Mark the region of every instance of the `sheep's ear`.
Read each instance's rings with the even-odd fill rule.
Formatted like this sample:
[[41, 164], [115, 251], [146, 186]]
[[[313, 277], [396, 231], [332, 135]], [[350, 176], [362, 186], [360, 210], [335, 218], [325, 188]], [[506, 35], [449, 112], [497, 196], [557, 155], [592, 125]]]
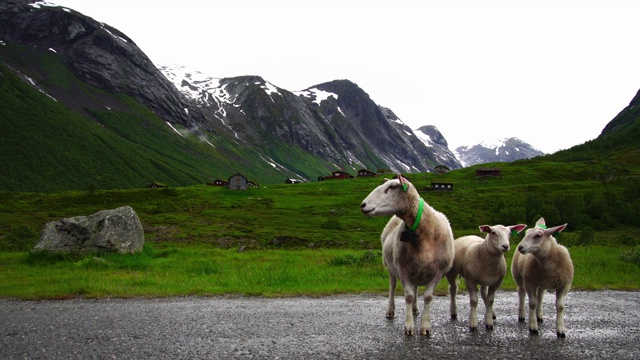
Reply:
[[556, 232], [560, 232], [564, 230], [568, 224], [566, 222], [565, 224], [558, 226], [547, 229], [546, 232], [549, 232], [547, 233], [552, 234]]
[[525, 224], [519, 224], [517, 225], [509, 226], [509, 228], [514, 235], [521, 232], [523, 230], [528, 226]]
[[404, 192], [406, 192], [408, 191], [408, 187], [406, 179], [403, 178], [402, 174], [398, 173], [397, 176], [397, 178], [400, 182], [400, 184]]
[[384, 178], [384, 183], [388, 182], [390, 180], [388, 178]]
[[487, 225], [481, 225], [480, 227], [479, 225], [479, 230], [484, 233], [490, 233], [491, 231], [491, 226]]
[[546, 224], [544, 218], [541, 217], [536, 223], [535, 226], [539, 227], [543, 229], [546, 229]]

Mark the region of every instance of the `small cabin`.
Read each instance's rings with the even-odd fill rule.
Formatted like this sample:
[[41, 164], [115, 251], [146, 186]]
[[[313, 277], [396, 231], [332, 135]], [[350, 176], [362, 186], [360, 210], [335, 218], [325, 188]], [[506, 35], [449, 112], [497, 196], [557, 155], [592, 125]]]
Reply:
[[167, 187], [167, 185], [162, 183], [154, 182], [146, 186], [149, 188], [163, 188]]
[[339, 171], [334, 171], [330, 176], [326, 177], [325, 176], [325, 180], [334, 179], [349, 179], [353, 178], [353, 176], [347, 172], [341, 171], [337, 170]]
[[443, 175], [449, 172], [450, 170], [450, 168], [444, 165], [441, 164], [434, 167], [434, 172], [437, 174]]
[[296, 184], [301, 182], [301, 181], [297, 179], [287, 178], [285, 181], [286, 184]]
[[476, 174], [475, 177], [500, 177], [501, 175], [501, 169], [497, 168], [479, 168], [475, 170]]
[[221, 179], [217, 179], [211, 182], [208, 182], [207, 185], [212, 186], [229, 186], [229, 182], [226, 180]]
[[362, 169], [358, 171], [358, 177], [374, 177], [378, 176], [378, 174], [370, 170], [366, 169]]
[[434, 191], [453, 191], [454, 185], [453, 183], [447, 182], [438, 182], [432, 181], [431, 184], [431, 190]]
[[229, 177], [228, 183], [229, 189], [236, 190], [246, 190], [249, 182], [246, 177], [239, 173], [237, 173]]

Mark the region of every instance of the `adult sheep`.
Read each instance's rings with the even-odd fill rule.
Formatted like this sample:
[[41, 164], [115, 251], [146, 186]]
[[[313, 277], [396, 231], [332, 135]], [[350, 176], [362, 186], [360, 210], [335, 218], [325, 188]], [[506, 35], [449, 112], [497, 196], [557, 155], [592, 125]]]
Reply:
[[431, 335], [430, 307], [435, 287], [452, 265], [454, 255], [453, 234], [447, 217], [434, 209], [421, 198], [413, 185], [399, 174], [396, 179], [391, 180], [385, 179], [384, 183], [373, 190], [362, 202], [361, 211], [368, 216], [392, 216], [381, 234], [383, 262], [389, 273], [389, 299], [386, 313], [387, 319], [395, 316], [394, 296], [397, 279], [401, 281], [403, 287], [406, 306], [405, 319], [405, 335], [415, 335], [415, 329], [413, 314], [418, 314], [417, 297], [418, 286], [426, 285], [424, 296], [424, 307], [420, 329], [421, 335]]
[[471, 331], [477, 331], [477, 311], [478, 299], [477, 286], [480, 285], [480, 291], [486, 309], [485, 314], [485, 328], [492, 331], [495, 317], [493, 306], [496, 291], [501, 286], [507, 270], [507, 265], [504, 255], [510, 248], [510, 236], [512, 232], [520, 233], [526, 227], [525, 223], [511, 226], [496, 225], [492, 226], [486, 225], [479, 226], [480, 231], [486, 234], [485, 238], [473, 235], [460, 237], [454, 241], [455, 256], [452, 268], [446, 275], [449, 285], [451, 318], [456, 320], [457, 316], [456, 296], [457, 292], [456, 278], [459, 276], [463, 277], [470, 297], [470, 309], [469, 326]]
[[538, 334], [538, 323], [543, 321], [543, 298], [545, 290], [556, 290], [556, 328], [557, 336], [564, 338], [566, 333], [563, 314], [564, 310], [564, 298], [570, 290], [574, 274], [574, 267], [568, 250], [557, 242], [553, 234], [564, 230], [567, 224], [549, 228], [546, 227], [544, 218], [540, 218], [536, 223], [535, 227], [527, 230], [525, 235], [514, 254], [511, 268], [513, 277], [518, 287], [519, 304], [518, 309], [518, 318], [520, 322], [525, 322], [525, 310], [524, 306], [525, 292], [529, 300], [529, 330], [531, 334]]

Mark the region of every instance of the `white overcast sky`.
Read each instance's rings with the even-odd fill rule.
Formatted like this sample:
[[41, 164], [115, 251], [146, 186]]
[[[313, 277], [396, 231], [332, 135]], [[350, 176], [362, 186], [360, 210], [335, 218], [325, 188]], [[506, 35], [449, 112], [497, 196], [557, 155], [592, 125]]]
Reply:
[[377, 104], [390, 108], [405, 123], [414, 129], [424, 125], [435, 125], [448, 141], [450, 149], [506, 137], [517, 137], [548, 154], [596, 138], [607, 123], [629, 103], [640, 87], [640, 48], [638, 44], [640, 1], [624, 0], [434, 1], [428, 0], [172, 0], [51, 0], [56, 4], [71, 8], [120, 30], [132, 39], [156, 65], [175, 64], [191, 66], [217, 78], [256, 74], [277, 86], [293, 92], [336, 79], [348, 79], [359, 85]]

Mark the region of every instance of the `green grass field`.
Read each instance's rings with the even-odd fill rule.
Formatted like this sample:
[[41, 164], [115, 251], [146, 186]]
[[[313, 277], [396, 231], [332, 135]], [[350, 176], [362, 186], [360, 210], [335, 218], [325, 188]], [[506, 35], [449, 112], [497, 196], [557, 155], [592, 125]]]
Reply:
[[[388, 290], [388, 275], [382, 265], [380, 251], [380, 233], [389, 218], [369, 218], [361, 214], [358, 204], [382, 181], [381, 177], [296, 184], [274, 184], [242, 191], [202, 185], [179, 188], [114, 190], [52, 193], [0, 193], [0, 296], [30, 299], [76, 297], [117, 297], [236, 294], [270, 296], [321, 295], [364, 292], [383, 293]], [[581, 163], [562, 166], [531, 161], [519, 164], [502, 164], [503, 178], [476, 179], [471, 168], [459, 170], [445, 176], [457, 186], [453, 192], [425, 191], [431, 181], [438, 178], [432, 174], [410, 174], [410, 178], [427, 202], [448, 216], [456, 237], [472, 234], [480, 235], [477, 225], [527, 223], [530, 227], [542, 213], [550, 226], [567, 222], [571, 225], [557, 236], [559, 242], [569, 247], [575, 266], [574, 289], [640, 289], [640, 269], [639, 262], [640, 227], [616, 214], [622, 204], [632, 210], [638, 203], [638, 186], [624, 180], [603, 182], [598, 180], [604, 165]], [[129, 204], [136, 212], [144, 225], [146, 241], [144, 253], [134, 255], [98, 254], [86, 257], [30, 255], [29, 251], [46, 222], [72, 216], [85, 215]], [[508, 264], [521, 235], [512, 237], [512, 249], [507, 255]], [[509, 273], [502, 288], [513, 291], [514, 284]], [[444, 279], [438, 287], [438, 294], [445, 294], [447, 285]], [[562, 177], [558, 183], [542, 181]]]
[[[384, 293], [388, 291], [388, 275], [382, 264], [380, 251], [328, 249], [308, 250], [253, 250], [239, 253], [234, 249], [219, 249], [208, 244], [174, 245], [149, 245], [139, 255], [108, 255], [64, 258], [20, 253], [0, 253], [1, 268], [0, 296], [25, 299], [59, 299], [73, 297], [101, 298], [106, 297], [159, 297], [189, 295], [216, 295], [235, 294], [272, 297], [281, 296], [317, 296], [348, 293]], [[603, 289], [632, 290], [640, 289], [640, 266], [619, 260], [621, 248], [594, 246], [590, 247], [573, 247], [571, 251], [575, 266], [574, 289], [591, 290]], [[501, 290], [515, 290], [515, 285], [508, 273]], [[446, 295], [447, 282], [444, 278], [437, 287], [437, 294]], [[463, 281], [459, 280], [460, 291], [464, 291]], [[400, 285], [396, 292], [403, 293]]]

